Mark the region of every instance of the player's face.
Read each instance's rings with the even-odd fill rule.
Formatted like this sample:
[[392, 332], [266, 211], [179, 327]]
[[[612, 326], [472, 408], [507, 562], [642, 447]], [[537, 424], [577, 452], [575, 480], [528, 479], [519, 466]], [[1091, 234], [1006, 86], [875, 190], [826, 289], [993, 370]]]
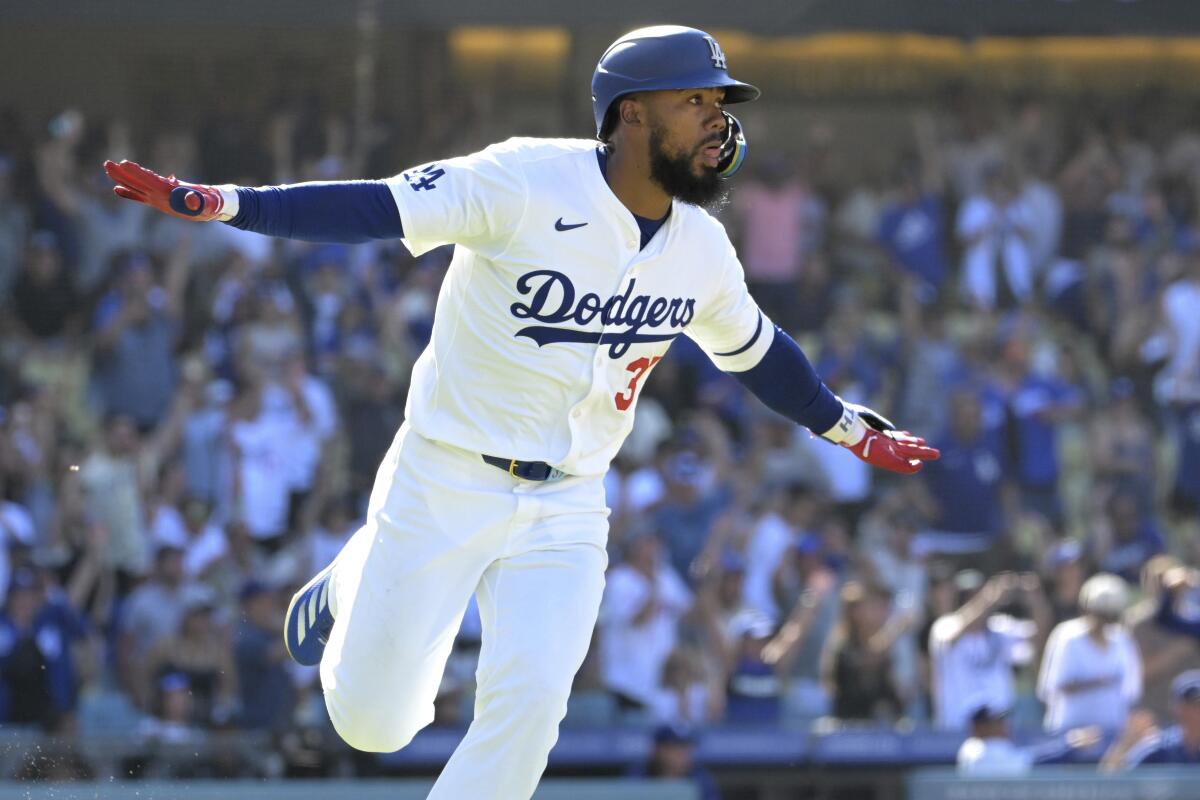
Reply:
[[724, 89], [695, 89], [691, 90], [654, 92], [651, 107], [649, 139], [651, 178], [670, 195], [684, 202], [701, 206], [713, 204], [724, 193], [717, 169], [720, 154], [720, 146], [725, 134], [726, 123], [721, 112]]

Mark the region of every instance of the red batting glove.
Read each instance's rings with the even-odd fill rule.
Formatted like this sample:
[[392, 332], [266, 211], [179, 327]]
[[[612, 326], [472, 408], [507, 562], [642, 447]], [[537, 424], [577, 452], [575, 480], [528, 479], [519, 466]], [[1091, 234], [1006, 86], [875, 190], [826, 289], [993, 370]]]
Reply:
[[872, 466], [903, 474], [914, 474], [922, 469], [924, 461], [935, 460], [940, 457], [940, 451], [925, 445], [925, 440], [903, 431], [877, 431], [869, 427], [864, 436], [854, 445], [842, 444], [859, 458]]
[[924, 461], [935, 460], [940, 457], [940, 451], [925, 445], [925, 440], [904, 431], [897, 431], [893, 423], [878, 413], [866, 407], [843, 401], [844, 411], [842, 419], [822, 436], [848, 449], [860, 459], [873, 466], [904, 474], [914, 474], [922, 469]]
[[173, 216], [194, 221], [210, 221], [230, 217], [222, 214], [225, 203], [221, 190], [213, 186], [188, 183], [180, 181], [173, 176], [164, 177], [133, 162], [124, 160], [119, 163], [105, 160], [104, 169], [115, 184], [114, 191], [119, 197], [144, 203]]

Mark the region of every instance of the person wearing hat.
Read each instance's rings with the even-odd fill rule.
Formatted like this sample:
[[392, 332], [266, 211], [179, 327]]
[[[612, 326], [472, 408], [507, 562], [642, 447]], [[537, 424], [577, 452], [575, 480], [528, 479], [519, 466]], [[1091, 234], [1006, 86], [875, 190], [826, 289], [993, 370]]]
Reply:
[[1080, 591], [1081, 616], [1057, 625], [1047, 641], [1037, 685], [1038, 696], [1047, 706], [1044, 724], [1047, 731], [1054, 732], [1085, 725], [1096, 725], [1113, 734], [1125, 727], [1130, 710], [1142, 694], [1142, 668], [1137, 646], [1122, 622], [1122, 616], [1128, 604], [1128, 593], [1125, 582], [1116, 575], [1101, 573], [1088, 579]]
[[691, 728], [679, 725], [664, 724], [655, 729], [653, 736], [653, 748], [647, 762], [634, 768], [628, 775], [633, 778], [690, 781], [699, 791], [698, 800], [720, 800], [720, 793], [715, 780], [710, 772], [695, 762], [696, 735]]
[[970, 736], [961, 745], [956, 758], [958, 774], [976, 777], [1007, 777], [1027, 774], [1035, 764], [1061, 763], [1069, 760], [1074, 751], [1093, 747], [1101, 741], [1100, 728], [1092, 727], [1075, 729], [1035, 746], [1018, 746], [1012, 740], [1009, 722], [1012, 709], [981, 703], [970, 715]]
[[1177, 723], [1161, 731], [1155, 726], [1153, 716], [1144, 712], [1132, 715], [1121, 738], [1115, 742], [1103, 759], [1102, 766], [1110, 769], [1133, 768], [1143, 764], [1200, 764], [1200, 669], [1193, 669], [1178, 674], [1170, 685], [1171, 713]]

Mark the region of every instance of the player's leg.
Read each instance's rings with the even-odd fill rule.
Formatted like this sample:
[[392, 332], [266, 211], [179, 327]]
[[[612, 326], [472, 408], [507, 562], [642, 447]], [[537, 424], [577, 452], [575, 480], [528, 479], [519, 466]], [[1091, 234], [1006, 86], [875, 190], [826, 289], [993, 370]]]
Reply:
[[587, 652], [601, 600], [607, 556], [601, 545], [581, 543], [544, 550], [535, 550], [498, 561], [485, 572], [477, 591], [483, 627], [474, 721], [439, 778], [428, 800], [522, 800], [532, 795], [557, 737], [559, 723], [565, 714], [572, 681]]
[[363, 751], [390, 752], [401, 748], [433, 718], [433, 705], [451, 647], [470, 595], [503, 541], [507, 523], [516, 507], [507, 476], [480, 461], [477, 466], [462, 454], [434, 444], [409, 431], [403, 431], [380, 469], [366, 522], [337, 557], [332, 576], [335, 621], [320, 666], [327, 709], [336, 730], [348, 744]]

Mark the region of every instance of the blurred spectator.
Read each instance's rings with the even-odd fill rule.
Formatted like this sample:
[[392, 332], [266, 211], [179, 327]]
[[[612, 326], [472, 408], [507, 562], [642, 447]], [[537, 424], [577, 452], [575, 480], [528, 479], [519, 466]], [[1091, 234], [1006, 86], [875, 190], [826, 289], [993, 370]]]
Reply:
[[1163, 627], [1173, 632], [1200, 639], [1200, 575], [1194, 567], [1174, 566], [1164, 571], [1161, 581], [1161, 591], [1158, 596], [1156, 620]]
[[708, 675], [702, 654], [693, 647], [679, 645], [669, 654], [663, 664], [661, 677], [651, 703], [654, 719], [666, 723], [699, 726], [718, 720], [723, 710], [723, 688]]
[[1154, 497], [1156, 464], [1154, 435], [1151, 427], [1138, 409], [1134, 384], [1127, 378], [1120, 378], [1112, 383], [1109, 393], [1110, 403], [1093, 417], [1089, 426], [1090, 459], [1094, 478], [1093, 496], [1101, 504], [1118, 490], [1132, 492], [1137, 499], [1139, 516], [1150, 512]]
[[241, 725], [249, 729], [281, 730], [290, 723], [294, 708], [294, 690], [288, 670], [288, 656], [278, 630], [283, 611], [276, 591], [252, 579], [240, 591], [242, 622], [236, 634], [234, 652], [237, 669], [237, 684], [240, 689]]
[[900, 168], [894, 198], [884, 209], [879, 222], [878, 239], [893, 262], [910, 276], [917, 285], [917, 295], [925, 303], [931, 302], [937, 297], [948, 272], [944, 250], [946, 241], [943, 223], [944, 215], [941, 198], [936, 189], [937, 179], [921, 175], [916, 167], [906, 164]]
[[746, 559], [735, 551], [725, 550], [714, 568], [704, 575], [698, 586], [694, 608], [706, 638], [707, 651], [713, 670], [722, 676], [728, 675], [739, 655], [742, 618], [756, 610], [744, 598]]
[[1031, 332], [1013, 329], [1004, 342], [997, 374], [1002, 391], [1006, 394], [1011, 426], [1009, 432], [1015, 451], [1011, 464], [1024, 509], [1039, 514], [1054, 526], [1062, 523], [1062, 507], [1059, 491], [1060, 467], [1058, 432], [1062, 424], [1077, 417], [1082, 409], [1082, 391], [1058, 375], [1054, 352], [1047, 347], [1036, 347]]
[[106, 414], [130, 417], [144, 433], [154, 428], [167, 414], [177, 383], [176, 346], [183, 306], [183, 294], [188, 278], [190, 247], [183, 245], [173, 252], [166, 269], [166, 280], [160, 285], [153, 273], [153, 265], [145, 255], [135, 254], [124, 263], [117, 288], [100, 300], [93, 317], [96, 339], [95, 376]]
[[1148, 515], [1142, 512], [1137, 496], [1132, 491], [1120, 491], [1111, 495], [1108, 503], [1107, 514], [1095, 520], [1089, 543], [1092, 559], [1103, 571], [1116, 574], [1131, 583], [1137, 583], [1142, 566], [1152, 557], [1166, 550], [1165, 535]]
[[703, 459], [695, 450], [685, 449], [672, 456], [665, 465], [665, 495], [653, 511], [652, 518], [665, 546], [668, 559], [675, 572], [686, 580], [691, 580], [693, 563], [700, 554], [718, 518], [728, 507], [732, 499], [730, 488], [725, 482], [719, 462]]
[[1188, 636], [1184, 636], [1163, 627], [1157, 619], [1166, 575], [1181, 566], [1179, 560], [1169, 555], [1158, 555], [1147, 561], [1141, 572], [1142, 597], [1125, 612], [1124, 623], [1133, 636], [1142, 661], [1144, 691], [1139, 706], [1164, 720], [1170, 712], [1169, 682], [1172, 677], [1187, 670], [1200, 669], [1200, 642]]
[[202, 728], [226, 723], [232, 718], [237, 702], [237, 675], [231, 644], [225, 631], [218, 628], [213, 618], [215, 599], [210, 591], [196, 588], [189, 593], [178, 633], [160, 641], [150, 649], [141, 668], [146, 676], [139, 685], [148, 688], [155, 686], [168, 675], [178, 675], [186, 679], [192, 712], [191, 722]]
[[1143, 711], [1132, 714], [1121, 736], [1105, 755], [1102, 765], [1111, 769], [1132, 768], [1145, 764], [1193, 765], [1200, 763], [1200, 670], [1189, 670], [1177, 675], [1170, 685], [1171, 711], [1176, 724], [1159, 731], [1152, 715]]
[[1112, 735], [1124, 728], [1130, 710], [1140, 697], [1142, 690], [1141, 660], [1133, 639], [1121, 622], [1127, 603], [1127, 589], [1120, 577], [1101, 573], [1086, 581], [1080, 593], [1081, 617], [1058, 624], [1047, 641], [1038, 681], [1038, 695], [1046, 705], [1045, 727], [1048, 732], [1059, 732], [1072, 727], [1095, 725]]
[[210, 382], [206, 366], [199, 358], [191, 358], [184, 361], [182, 372], [182, 384], [176, 402], [185, 404], [180, 425], [180, 458], [183, 465], [187, 494], [214, 505], [218, 503], [231, 480], [230, 469], [224, 446], [224, 435], [228, 420], [228, 406], [234, 395], [233, 387], [227, 380], [217, 379]]
[[1096, 129], [1087, 131], [1060, 173], [1058, 180], [1063, 203], [1063, 231], [1060, 252], [1063, 258], [1075, 261], [1083, 261], [1094, 243], [1102, 240], [1108, 216], [1107, 204], [1110, 193], [1119, 185], [1121, 175], [1120, 168], [1102, 135]]
[[1015, 777], [1029, 774], [1034, 765], [1067, 761], [1073, 751], [1095, 747], [1102, 739], [1101, 731], [1096, 727], [1072, 729], [1063, 736], [1032, 747], [1019, 747], [1013, 743], [1008, 723], [1010, 712], [1006, 709], [994, 709], [984, 704], [971, 714], [970, 736], [960, 747], [957, 756], [958, 774], [979, 778]]
[[653, 702], [665, 661], [677, 643], [679, 619], [691, 608], [692, 595], [678, 574], [666, 560], [661, 541], [653, 533], [640, 533], [627, 540], [625, 560], [609, 570], [599, 620], [599, 637], [602, 679], [623, 709], [638, 710], [650, 707]]
[[338, 405], [344, 422], [348, 448], [350, 488], [361, 501], [369, 496], [380, 463], [403, 419], [402, 401], [396, 387], [388, 379], [382, 365], [372, 361], [348, 357], [343, 360], [339, 379], [336, 384], [341, 394]]
[[148, 688], [152, 693], [151, 714], [142, 721], [139, 731], [142, 737], [154, 743], [179, 744], [197, 744], [204, 736], [203, 732], [197, 725], [191, 684], [187, 675], [180, 672], [167, 672], [154, 680]]
[[275, 393], [275, 412], [285, 418], [289, 429], [287, 462], [290, 494], [289, 501], [288, 528], [293, 531], [302, 526], [302, 519], [309, 497], [313, 494], [322, 462], [321, 457], [323, 449], [336, 432], [338, 424], [337, 408], [333, 393], [325, 381], [309, 372], [303, 356], [299, 353], [292, 353], [284, 368], [286, 395], [282, 392]]
[[272, 413], [266, 402], [270, 396], [278, 396], [260, 375], [254, 375], [247, 382], [230, 410], [228, 433], [232, 477], [232, 517], [244, 524], [255, 541], [276, 550], [283, 544], [283, 535], [286, 531], [291, 500], [291, 482], [287, 471], [288, 437], [293, 433], [285, 415]]
[[783, 711], [784, 684], [777, 663], [767, 660], [768, 649], [774, 640], [775, 625], [770, 618], [755, 610], [749, 610], [731, 619], [729, 633], [734, 645], [732, 662], [728, 672], [725, 721], [734, 724], [756, 723], [765, 724], [779, 721]]
[[124, 688], [133, 696], [141, 696], [138, 691], [142, 665], [153, 647], [177, 634], [180, 630], [185, 610], [186, 592], [182, 549], [168, 545], [160, 545], [154, 557], [154, 567], [148, 579], [131, 592], [125, 602], [119, 618], [118, 661]]
[[180, 527], [155, 532], [156, 545], [167, 545], [183, 551], [183, 567], [185, 576], [191, 580], [203, 580], [212, 567], [228, 556], [229, 546], [225, 531], [217, 522], [207, 503], [200, 498], [187, 498], [183, 501]]
[[1172, 510], [1179, 516], [1194, 518], [1200, 516], [1200, 397], [1196, 401], [1180, 404], [1176, 409], [1176, 417], [1178, 421], [1178, 461], [1172, 488], [1171, 501]]
[[911, 302], [903, 302], [902, 309], [903, 336], [898, 344], [896, 375], [898, 382], [896, 415], [915, 431], [923, 431], [932, 436], [942, 432], [951, 416], [950, 405], [951, 393], [945, 390], [960, 379], [963, 369], [962, 346], [951, 337], [944, 309], [933, 306], [918, 306]]
[[799, 536], [817, 533], [821, 508], [816, 490], [803, 483], [793, 483], [785, 489], [771, 493], [764, 513], [759, 517], [750, 534], [746, 554], [745, 596], [748, 603], [766, 616], [777, 618], [787, 610], [779, 607], [774, 587], [776, 574]]
[[1200, 670], [1193, 669], [1177, 675], [1171, 682], [1171, 711], [1176, 723], [1165, 730], [1145, 729], [1145, 724], [1132, 724], [1125, 734], [1130, 738], [1139, 733], [1145, 732], [1123, 758], [1124, 766], [1131, 768], [1144, 764], [1200, 764]]
[[891, 653], [896, 633], [885, 628], [888, 619], [891, 595], [881, 587], [848, 582], [841, 589], [841, 619], [831, 636], [823, 658], [822, 673], [826, 690], [832, 699], [832, 714], [839, 719], [858, 720], [894, 721], [902, 715], [904, 703], [895, 683]]
[[698, 800], [720, 800], [721, 795], [715, 780], [709, 772], [695, 761], [696, 736], [690, 728], [674, 725], [662, 725], [655, 729], [653, 735], [653, 748], [648, 762], [635, 768], [629, 773], [629, 777], [671, 780], [684, 780], [696, 787]]
[[786, 158], [775, 153], [765, 159], [753, 179], [742, 183], [734, 195], [733, 210], [740, 235], [739, 255], [744, 266], [750, 290], [768, 316], [786, 330], [793, 331], [797, 320], [794, 302], [798, 292], [798, 283], [806, 268], [806, 263], [822, 243], [827, 211], [820, 198]]
[[983, 190], [967, 197], [958, 211], [956, 231], [963, 248], [962, 280], [964, 294], [975, 305], [984, 310], [1024, 305], [1032, 299], [1034, 290], [1033, 258], [1030, 249], [1033, 225], [1031, 210], [1019, 192], [1015, 176], [1009, 167], [996, 165], [988, 168], [985, 173]]
[[38, 340], [51, 340], [66, 334], [78, 333], [81, 326], [82, 301], [75, 290], [65, 266], [57, 238], [52, 232], [42, 230], [31, 234], [25, 252], [25, 263], [12, 288], [12, 311], [22, 330]]
[[[966, 728], [975, 703], [997, 708], [1011, 708], [1016, 700], [1013, 667], [1033, 661], [1040, 623], [1045, 624], [1048, 611], [1039, 584], [1030, 577], [1001, 572], [984, 583], [982, 574], [967, 570], [956, 577], [960, 598], [969, 598], [955, 611], [936, 620], [930, 632], [931, 680], [936, 725], [944, 729], [961, 730]], [[1000, 611], [1014, 600], [1025, 600], [1035, 613], [1034, 619], [1018, 619]]]
[[107, 420], [103, 442], [87, 456], [80, 468], [81, 483], [90, 515], [106, 528], [109, 541], [109, 563], [128, 579], [142, 574], [146, 567], [148, 558], [148, 539], [145, 529], [145, 516], [142, 502], [143, 478], [139, 461], [140, 438], [135, 423], [130, 417], [114, 416]]
[[1055, 625], [1079, 615], [1079, 593], [1088, 575], [1088, 566], [1085, 560], [1083, 547], [1077, 540], [1067, 539], [1052, 544], [1047, 550], [1043, 559], [1045, 579], [1049, 589], [1049, 599]]
[[87, 635], [88, 627], [82, 616], [61, 597], [49, 597], [37, 573], [28, 568], [20, 568], [12, 574], [3, 611], [0, 615], [0, 718], [8, 725], [38, 725], [50, 731], [60, 730], [68, 725], [77, 703], [79, 678], [72, 650], [74, 645]]
[[21, 259], [21, 254], [29, 232], [30, 222], [30, 214], [15, 195], [14, 176], [16, 165], [10, 155], [0, 153], [0, 306], [6, 297], [16, 278]]
[[762, 660], [774, 668], [783, 682], [788, 714], [801, 717], [817, 717], [826, 713], [829, 700], [821, 683], [821, 653], [837, 619], [839, 601], [837, 587], [840, 579], [826, 564], [823, 542], [818, 534], [808, 533], [800, 536], [775, 573], [773, 584], [776, 607], [788, 610], [786, 618], [776, 634], [762, 651]]
[[924, 492], [916, 492], [931, 521], [931, 528], [916, 537], [913, 546], [919, 554], [980, 552], [991, 548], [1002, 531], [1003, 509], [1001, 499], [1001, 481], [1003, 477], [1003, 455], [995, 438], [984, 430], [981, 404], [978, 396], [969, 390], [959, 389], [951, 395], [949, 429], [936, 439], [942, 458], [927, 465], [921, 476]]
[[1200, 395], [1200, 316], [1194, 312], [1200, 305], [1200, 247], [1192, 246], [1185, 258], [1183, 273], [1166, 287], [1162, 295], [1162, 312], [1166, 330], [1168, 350], [1168, 360], [1156, 379], [1157, 394], [1161, 402], [1194, 402]]

